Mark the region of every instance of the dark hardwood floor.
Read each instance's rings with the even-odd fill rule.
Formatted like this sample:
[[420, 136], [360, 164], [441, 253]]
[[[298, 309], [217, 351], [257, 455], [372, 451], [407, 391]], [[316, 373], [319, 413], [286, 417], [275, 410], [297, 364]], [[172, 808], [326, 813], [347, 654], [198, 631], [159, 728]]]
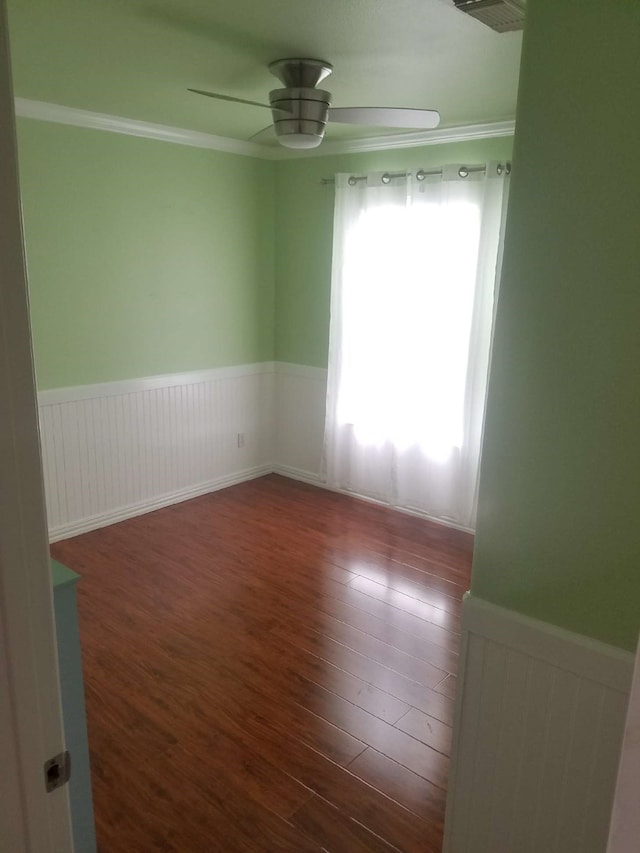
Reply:
[[461, 597], [469, 582], [473, 537], [373, 505], [272, 475], [55, 544], [52, 556], [82, 574], [78, 596], [99, 853], [171, 851], [178, 853], [303, 853], [307, 851], [436, 853], [441, 847], [458, 652]]

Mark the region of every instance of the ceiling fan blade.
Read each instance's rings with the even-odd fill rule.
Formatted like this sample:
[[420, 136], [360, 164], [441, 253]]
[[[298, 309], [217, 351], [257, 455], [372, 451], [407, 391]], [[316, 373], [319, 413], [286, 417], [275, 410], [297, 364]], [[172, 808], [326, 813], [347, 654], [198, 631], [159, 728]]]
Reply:
[[439, 113], [434, 110], [406, 108], [366, 107], [338, 107], [329, 109], [329, 120], [342, 123], [368, 125], [374, 127], [388, 127], [408, 129], [432, 129], [438, 126], [440, 119]]
[[[206, 91], [188, 88], [188, 91], [201, 95], [216, 99], [237, 103], [267, 108], [271, 110], [273, 108], [269, 105], [225, 95]], [[286, 112], [283, 109], [279, 111]]]
[[271, 138], [276, 138], [274, 125], [270, 124], [255, 133], [248, 138], [248, 141], [255, 141], [260, 142], [264, 139]]

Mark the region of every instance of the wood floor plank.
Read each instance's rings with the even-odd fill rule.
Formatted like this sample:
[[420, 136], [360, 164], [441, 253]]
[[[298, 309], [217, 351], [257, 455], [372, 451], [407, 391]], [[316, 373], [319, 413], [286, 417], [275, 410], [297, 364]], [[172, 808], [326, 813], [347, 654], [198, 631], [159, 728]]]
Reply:
[[[323, 613], [322, 617], [314, 617], [308, 620], [307, 624], [322, 635], [374, 660], [383, 659], [387, 667], [425, 686], [435, 686], [443, 679], [447, 671], [417, 658], [364, 632]], [[296, 620], [287, 620], [292, 631], [303, 625]], [[284, 627], [280, 620], [279, 627]]]
[[323, 596], [318, 601], [318, 606], [322, 611], [347, 624], [418, 659], [433, 663], [436, 655], [441, 662], [438, 666], [448, 672], [456, 671], [458, 662], [459, 635], [424, 622], [420, 637], [405, 629], [406, 623], [401, 627], [396, 623], [402, 620], [387, 621], [334, 598]]
[[[383, 774], [379, 774], [375, 781], [370, 782], [356, 774], [314, 753], [304, 746], [300, 748], [296, 744], [296, 749], [287, 756], [291, 773], [300, 781], [377, 835], [407, 853], [441, 853], [443, 808], [437, 820], [430, 819], [436, 813], [432, 808], [411, 812], [397, 800], [383, 792], [388, 786]], [[272, 743], [264, 741], [254, 746], [266, 757], [275, 760], [274, 750], [278, 747]]]
[[410, 709], [406, 703], [368, 683], [333, 665], [300, 649], [297, 656], [297, 670], [301, 675], [360, 708], [371, 713], [387, 723], [394, 723]]
[[[458, 641], [457, 636], [435, 626], [421, 625], [421, 637], [416, 638], [414, 633], [410, 633], [396, 627], [400, 615], [396, 610], [395, 624], [388, 624], [376, 617], [369, 616], [329, 595], [309, 590], [300, 585], [296, 590], [288, 590], [283, 594], [292, 599], [298, 615], [305, 614], [305, 608], [317, 609], [316, 622], [320, 611], [334, 616], [339, 621], [344, 621], [351, 626], [395, 647], [406, 654], [431, 661], [437, 661], [438, 665], [446, 671], [455, 671], [457, 664], [457, 655], [454, 650]], [[266, 583], [251, 579], [251, 588], [257, 596], [266, 594]], [[238, 578], [245, 576], [252, 571], [248, 567], [236, 566], [235, 571]], [[450, 654], [429, 649], [426, 643], [432, 643], [448, 650]], [[336, 593], [336, 588], [344, 585], [331, 583], [329, 593]], [[217, 559], [219, 565], [222, 559], [219, 553]]]
[[[427, 600], [427, 595], [419, 589], [405, 585], [400, 589], [390, 588], [378, 580], [361, 575], [349, 581], [350, 586], [355, 589], [425, 620], [425, 614], [430, 615], [433, 609], [431, 601]], [[457, 616], [458, 604], [457, 599], [450, 597], [440, 596], [439, 601], [445, 610], [456, 611]]]
[[[386, 654], [400, 672], [429, 685], [434, 685], [442, 680], [447, 672], [456, 672], [458, 657], [454, 650], [455, 635], [450, 635], [450, 652], [439, 648], [432, 649], [413, 635], [396, 629], [376, 617], [369, 616], [328, 596], [319, 596], [300, 587], [295, 590], [283, 592], [271, 608], [271, 615], [291, 623], [292, 619], [301, 620], [327, 636], [344, 643], [370, 656], [380, 655], [380, 643], [393, 646]], [[274, 591], [274, 585], [247, 576], [251, 578], [243, 591], [253, 593], [252, 600], [243, 604], [245, 615], [253, 608], [262, 613], [264, 599]], [[221, 586], [221, 591], [214, 604], [220, 605], [224, 601], [227, 607], [231, 606], [231, 599], [225, 588], [225, 581], [216, 576], [210, 582]], [[248, 570], [238, 566], [234, 572], [240, 580]], [[200, 607], [205, 606], [200, 598]]]
[[[407, 711], [409, 721], [405, 727], [394, 727], [377, 716], [342, 698], [324, 687], [306, 679], [293, 669], [284, 669], [277, 675], [262, 670], [260, 651], [253, 643], [248, 648], [235, 642], [234, 672], [241, 678], [242, 684], [235, 687], [234, 697], [244, 696], [250, 701], [252, 690], [263, 707], [268, 701], [276, 705], [279, 693], [286, 690], [290, 698], [300, 707], [302, 719], [309, 722], [307, 711], [362, 743], [358, 753], [368, 744], [422, 776], [441, 786], [445, 785], [448, 772], [447, 754], [450, 741], [450, 730], [434, 719], [431, 731], [431, 746], [424, 740], [425, 736], [418, 728], [418, 714], [427, 724], [429, 719], [414, 709]], [[296, 720], [293, 730], [300, 739], [313, 745], [329, 757], [341, 763], [350, 753], [343, 751], [331, 754], [319, 739], [317, 730], [310, 735], [301, 720]], [[218, 661], [213, 661], [209, 665], [217, 673], [225, 666]], [[416, 741], [414, 730], [419, 731], [422, 736]], [[321, 724], [313, 719], [312, 725], [317, 729]]]
[[[208, 710], [214, 704], [216, 729], [209, 728], [207, 714], [198, 703], [183, 703], [186, 716], [184, 725], [180, 725], [180, 746], [195, 755], [210, 755], [216, 748], [218, 735], [221, 731], [244, 745], [250, 755], [254, 753], [275, 765], [284, 760], [287, 771], [298, 782], [349, 813], [355, 819], [367, 826], [376, 834], [412, 853], [439, 850], [439, 830], [408, 814], [401, 805], [388, 798], [380, 791], [360, 780], [356, 776], [280, 728], [274, 727], [267, 714], [244, 712], [225, 697], [208, 696], [205, 706]], [[384, 780], [378, 780], [384, 790]]]
[[[197, 656], [193, 648], [183, 643], [179, 650], [174, 647], [174, 661], [164, 661], [163, 670], [169, 682], [183, 688], [183, 701], [192, 703], [192, 713], [201, 715], [203, 726], [207, 723], [209, 708], [218, 714], [225, 712], [232, 714], [246, 726], [260, 731], [267, 737], [295, 737], [327, 757], [345, 766], [365, 748], [365, 743], [340, 725], [340, 717], [327, 713], [322, 716], [317, 711], [325, 711], [329, 702], [346, 701], [325, 691], [332, 699], [323, 702], [321, 698], [312, 699], [311, 690], [305, 694], [305, 704], [296, 703], [296, 696], [300, 697], [300, 688], [296, 691], [292, 685], [286, 701], [282, 701], [283, 691], [276, 685], [270, 685], [269, 673], [262, 674], [257, 670], [251, 678], [250, 667], [243, 665], [244, 655], [219, 647], [201, 656]], [[182, 672], [188, 673], [188, 684], [183, 683]], [[323, 689], [308, 682], [319, 693]], [[194, 716], [193, 725], [197, 722]]]
[[452, 544], [453, 540], [449, 540], [447, 545], [436, 548], [430, 545], [426, 549], [412, 545], [408, 546], [402, 541], [397, 542], [392, 550], [386, 549], [382, 552], [372, 551], [377, 557], [382, 558], [395, 565], [418, 571], [434, 578], [444, 578], [456, 584], [460, 587], [464, 587], [468, 581], [468, 572], [472, 558], [472, 550], [468, 549], [466, 545], [460, 548], [457, 538], [460, 534], [455, 532], [456, 544]]
[[[339, 668], [299, 648], [294, 649], [271, 632], [266, 642], [245, 644], [241, 651], [236, 643], [234, 648], [235, 668], [242, 668], [247, 681], [253, 681], [263, 689], [273, 688], [278, 691], [287, 691], [290, 698], [322, 717], [323, 705], [341, 700], [353, 705], [387, 723], [394, 723], [408, 712], [410, 705]], [[279, 654], [280, 666], [276, 672], [267, 668], [268, 657], [275, 653]], [[265, 663], [265, 668], [256, 672], [255, 667]], [[324, 703], [320, 701], [319, 696], [325, 697]]]
[[[453, 631], [449, 650], [430, 641], [431, 634], [429, 624], [424, 629], [425, 624], [423, 620], [377, 599], [354, 591], [347, 584], [342, 600], [348, 607], [365, 613], [375, 618], [379, 622], [365, 621], [352, 614], [351, 610], [343, 610], [343, 621], [348, 621], [355, 627], [366, 626], [369, 632], [375, 636], [414, 653], [446, 671], [456, 672], [459, 664], [459, 639], [457, 631]], [[332, 608], [331, 613], [338, 615], [337, 609]], [[413, 639], [406, 639], [406, 633]]]
[[[428, 647], [412, 634], [398, 630], [375, 617], [368, 616], [330, 597], [311, 592], [300, 585], [295, 589], [286, 589], [272, 606], [271, 614], [289, 622], [293, 619], [302, 621], [324, 634], [357, 650], [374, 657], [380, 654], [381, 643], [393, 647], [383, 652], [399, 671], [430, 686], [440, 682], [446, 673], [457, 670], [456, 636], [433, 626], [433, 630], [440, 632], [437, 637], [439, 646], [431, 655]], [[249, 577], [245, 591], [252, 592], [258, 608], [260, 602], [273, 591], [274, 585]], [[247, 576], [248, 568], [236, 567], [235, 574], [238, 579]], [[439, 650], [446, 644], [439, 634], [447, 633], [449, 649], [444, 651]], [[210, 582], [224, 587], [224, 581], [214, 576]], [[434, 666], [432, 660], [436, 660], [440, 666]]]
[[[187, 690], [171, 677], [170, 669], [165, 666], [165, 684], [159, 687], [156, 681], [139, 672], [137, 687], [144, 695], [144, 705], [141, 699], [135, 699], [135, 709], [132, 702], [117, 702], [115, 697], [103, 696], [100, 713], [102, 724], [96, 727], [96, 739], [106, 730], [105, 718], [108, 714], [122, 726], [120, 748], [126, 750], [129, 763], [139, 756], [139, 766], [144, 766], [146, 756], [151, 753], [176, 756], [181, 749], [183, 756], [182, 765], [188, 765], [194, 779], [197, 775], [195, 768], [202, 767], [204, 773], [229, 780], [243, 791], [243, 796], [251, 798], [281, 817], [286, 818], [309, 798], [309, 791], [279, 767], [266, 762], [254, 753], [249, 754], [219, 725], [215, 730], [214, 748], [206, 749], [206, 762], [201, 762], [200, 742], [194, 740], [201, 728], [210, 732], [210, 719], [199, 710], [202, 699], [210, 709], [214, 701], [209, 694], [205, 696], [195, 688]], [[231, 699], [217, 710], [219, 714], [227, 707], [236, 720], [240, 720], [247, 726], [252, 725], [253, 717], [249, 710], [245, 717], [239, 714]], [[164, 742], [157, 736], [159, 717], [171, 732], [171, 740]], [[293, 735], [288, 727], [279, 727], [273, 715], [269, 724], [290, 740]], [[110, 743], [97, 740], [91, 744], [98, 756]], [[166, 688], [170, 684], [173, 700], [165, 701]]]
[[[269, 484], [271, 505], [282, 509], [277, 523], [285, 532], [295, 533], [299, 541], [310, 535], [316, 543], [318, 533], [325, 534], [330, 528], [331, 538], [326, 540], [324, 554], [340, 565], [340, 556], [348, 560], [361, 559], [392, 561], [402, 567], [415, 568], [414, 564], [421, 565], [423, 574], [432, 574], [435, 580], [450, 576], [462, 592], [467, 587], [472, 550], [472, 539], [469, 535], [434, 524], [407, 519], [398, 513], [381, 515], [380, 509], [360, 501], [352, 501], [347, 517], [344, 513], [344, 498], [326, 493], [320, 496], [314, 493], [314, 488], [300, 484], [296, 502], [297, 509], [308, 509], [308, 514], [301, 511], [295, 519], [286, 511], [291, 509], [290, 496], [279, 492], [280, 487], [276, 477]], [[262, 525], [258, 518], [255, 526], [263, 536], [273, 529], [268, 520]], [[347, 552], [340, 550], [343, 542], [348, 548]], [[236, 507], [242, 511], [243, 505], [240, 501]], [[433, 563], [436, 556], [440, 557], [439, 563]], [[259, 488], [264, 491], [262, 483]]]
[[444, 813], [446, 802], [446, 792], [441, 788], [433, 784], [373, 749], [368, 748], [349, 765], [349, 771], [374, 787], [384, 786], [385, 790], [389, 797], [421, 817], [442, 832], [444, 823]]
[[365, 827], [345, 815], [335, 806], [317, 795], [299, 809], [292, 818], [292, 823], [317, 840], [332, 853], [397, 853], [398, 849], [372, 833]]
[[[141, 753], [131, 750], [131, 742], [116, 744], [111, 737], [103, 744], [92, 745], [92, 773], [96, 792], [107, 788], [110, 796], [96, 799], [96, 824], [100, 851], [163, 851], [208, 850], [264, 853], [276, 849], [295, 853], [299, 850], [319, 853], [321, 847], [245, 794], [245, 789], [237, 787], [227, 776], [208, 772], [204, 780], [199, 770], [203, 757], [185, 756], [177, 746], [164, 751], [145, 750], [140, 761]], [[95, 725], [89, 732], [95, 736]]]
[[53, 555], [81, 574], [78, 597], [99, 853], [147, 853], [151, 851], [226, 853], [353, 853], [370, 850], [374, 853], [440, 853], [458, 651], [460, 600], [468, 584], [472, 540], [464, 534], [378, 506], [271, 475], [54, 544]]
[[332, 558], [337, 565], [361, 577], [365, 577], [401, 592], [409, 588], [422, 592], [425, 602], [435, 608], [447, 610], [460, 615], [460, 599], [468, 587], [467, 572], [464, 572], [461, 580], [457, 574], [452, 575], [447, 568], [438, 573], [437, 567], [430, 567], [436, 571], [427, 571], [403, 562], [394, 554], [377, 554], [363, 547], [356, 557], [353, 553], [345, 554], [337, 549], [332, 552]]
[[[279, 591], [279, 596], [290, 599], [296, 617], [313, 624], [321, 630], [330, 626], [337, 631], [336, 623], [325, 619], [320, 614], [327, 614], [361, 632], [394, 647], [405, 654], [415, 657], [448, 672], [457, 671], [459, 636], [438, 626], [427, 624], [409, 615], [407, 624], [412, 630], [403, 630], [401, 623], [403, 615], [397, 608], [386, 607], [385, 614], [389, 621], [376, 615], [368, 614], [348, 601], [349, 596], [353, 597], [349, 583], [336, 583], [331, 579], [324, 581], [320, 589], [311, 588], [298, 577], [295, 589], [291, 588], [291, 577], [287, 577], [286, 589]], [[273, 582], [257, 586], [249, 567], [236, 566], [236, 576], [240, 578], [248, 576], [253, 590], [262, 598], [276, 588]], [[371, 597], [357, 593], [357, 604], [362, 604], [364, 599], [371, 603]], [[431, 645], [439, 646], [432, 650]], [[344, 639], [344, 631], [340, 638]]]
[[[459, 614], [438, 607], [426, 606], [419, 616], [409, 613], [404, 609], [402, 599], [394, 595], [395, 591], [389, 588], [389, 595], [385, 598], [378, 596], [372, 596], [363, 591], [357, 589], [347, 581], [339, 587], [330, 589], [329, 593], [332, 597], [339, 598], [347, 604], [369, 613], [393, 624], [397, 624], [405, 630], [418, 636], [422, 636], [422, 632], [429, 629], [431, 624], [444, 628], [455, 634], [460, 634], [460, 618]], [[352, 575], [351, 580], [363, 576]]]
[[[316, 686], [315, 695], [311, 697], [308, 691], [301, 698], [305, 705], [313, 707], [313, 712], [324, 719], [329, 720], [338, 727], [363, 743], [371, 746], [426, 779], [441, 787], [445, 787], [448, 774], [448, 761], [444, 752], [449, 748], [448, 728], [442, 724], [440, 729], [437, 728], [438, 721], [434, 719], [432, 738], [437, 747], [428, 746], [422, 738], [418, 740], [404, 728], [394, 727], [375, 716], [340, 698]], [[412, 716], [406, 726], [422, 733], [419, 727], [419, 721]], [[418, 710], [412, 709], [407, 713], [422, 714]]]
[[427, 715], [415, 708], [411, 708], [402, 718], [395, 723], [395, 727], [447, 756], [451, 755], [452, 727], [434, 718]]
[[440, 693], [400, 674], [380, 663], [310, 629], [297, 628], [294, 633], [289, 626], [279, 625], [272, 630], [274, 634], [344, 669], [348, 672], [405, 702], [446, 723], [451, 724], [453, 719], [453, 701]]

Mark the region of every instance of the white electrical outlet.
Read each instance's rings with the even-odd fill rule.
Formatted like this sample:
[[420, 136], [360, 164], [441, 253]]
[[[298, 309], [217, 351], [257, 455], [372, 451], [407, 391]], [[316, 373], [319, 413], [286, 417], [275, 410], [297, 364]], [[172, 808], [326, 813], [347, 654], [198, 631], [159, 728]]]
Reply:
[[245, 444], [245, 434], [241, 432], [237, 433], [237, 447], [239, 448], [243, 448]]

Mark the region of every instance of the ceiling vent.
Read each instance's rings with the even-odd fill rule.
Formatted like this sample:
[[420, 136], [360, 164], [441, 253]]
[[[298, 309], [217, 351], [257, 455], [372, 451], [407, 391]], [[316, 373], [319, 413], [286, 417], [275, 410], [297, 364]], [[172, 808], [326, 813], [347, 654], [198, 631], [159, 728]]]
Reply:
[[454, 0], [456, 7], [498, 32], [505, 32], [523, 29], [525, 16], [525, 6], [526, 0]]

